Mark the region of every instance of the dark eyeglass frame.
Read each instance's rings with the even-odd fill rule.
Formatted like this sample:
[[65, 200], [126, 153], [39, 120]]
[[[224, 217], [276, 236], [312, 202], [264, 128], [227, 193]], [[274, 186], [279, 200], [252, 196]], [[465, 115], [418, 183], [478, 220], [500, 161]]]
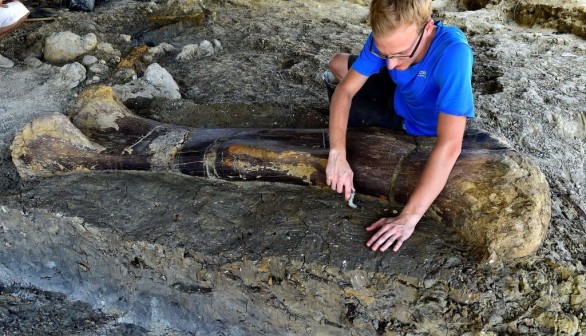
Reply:
[[408, 59], [412, 58], [415, 54], [422, 40], [422, 38], [424, 34], [425, 28], [429, 21], [427, 21], [424, 25], [421, 31], [420, 35], [414, 48], [411, 54], [409, 55], [390, 55], [382, 54], [377, 51], [376, 52], [373, 48], [374, 43], [374, 39], [371, 40], [371, 43], [369, 49], [370, 53], [380, 58], [385, 60], [400, 59]]

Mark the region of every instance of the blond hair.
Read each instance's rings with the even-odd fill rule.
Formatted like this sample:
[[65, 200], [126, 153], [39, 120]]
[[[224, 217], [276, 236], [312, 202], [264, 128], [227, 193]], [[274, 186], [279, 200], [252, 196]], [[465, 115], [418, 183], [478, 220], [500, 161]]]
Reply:
[[403, 25], [415, 23], [418, 25], [422, 25], [431, 18], [432, 10], [432, 0], [372, 0], [369, 16], [370, 25], [374, 35], [380, 36], [390, 32]]

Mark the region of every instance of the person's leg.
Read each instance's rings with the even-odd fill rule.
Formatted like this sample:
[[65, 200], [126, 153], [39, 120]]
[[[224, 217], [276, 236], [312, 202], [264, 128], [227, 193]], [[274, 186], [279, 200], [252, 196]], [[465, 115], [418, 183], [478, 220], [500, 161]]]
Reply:
[[345, 53], [339, 53], [334, 55], [329, 62], [329, 68], [332, 74], [336, 77], [338, 81], [342, 80], [349, 70], [348, 63], [349, 57], [352, 55]]
[[4, 27], [0, 28], [0, 38], [2, 38], [7, 34], [13, 31], [23, 24], [28, 17], [28, 14], [20, 19], [15, 23], [11, 25]]
[[[16, 1], [6, 4], [0, 11], [0, 39], [16, 29], [23, 24], [28, 17], [29, 12], [27, 8], [21, 3]], [[14, 62], [11, 60], [1, 55], [0, 56], [0, 68], [10, 68], [14, 66]]]

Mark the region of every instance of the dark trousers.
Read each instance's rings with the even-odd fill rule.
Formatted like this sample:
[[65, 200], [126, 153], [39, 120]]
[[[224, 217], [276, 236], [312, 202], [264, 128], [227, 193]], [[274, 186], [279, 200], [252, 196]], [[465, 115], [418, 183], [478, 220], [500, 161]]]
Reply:
[[[364, 127], [369, 126], [382, 127], [397, 130], [403, 130], [403, 119], [399, 116], [395, 114], [394, 103], [394, 95], [396, 87], [390, 76], [388, 69], [384, 65], [378, 73], [370, 76], [363, 86], [352, 99], [348, 123], [348, 127]], [[357, 58], [357, 55], [350, 55], [348, 62], [348, 70]], [[326, 83], [330, 100], [335, 88]]]

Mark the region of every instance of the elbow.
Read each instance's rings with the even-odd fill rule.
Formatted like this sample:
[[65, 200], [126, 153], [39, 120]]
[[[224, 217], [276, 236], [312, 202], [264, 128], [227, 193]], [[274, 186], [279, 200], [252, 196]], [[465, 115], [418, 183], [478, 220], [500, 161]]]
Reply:
[[441, 156], [444, 162], [448, 162], [451, 164], [455, 163], [458, 158], [461, 154], [462, 150], [462, 141], [456, 141], [454, 142], [448, 142], [434, 148], [434, 151], [437, 151], [437, 154]]

